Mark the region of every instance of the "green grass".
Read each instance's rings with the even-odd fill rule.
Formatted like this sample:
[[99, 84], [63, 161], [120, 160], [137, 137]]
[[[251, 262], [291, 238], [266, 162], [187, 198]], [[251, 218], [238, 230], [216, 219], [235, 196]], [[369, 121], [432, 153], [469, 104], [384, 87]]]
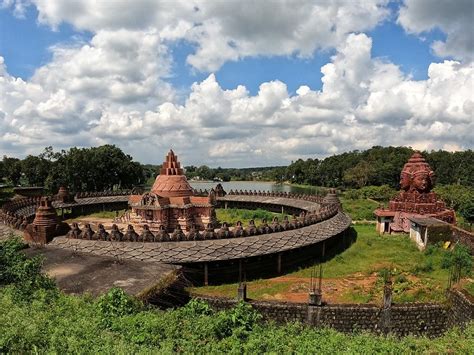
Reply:
[[[385, 268], [389, 268], [398, 272], [413, 272], [425, 264], [429, 260], [433, 260], [436, 267], [433, 271], [426, 273], [418, 270], [417, 274], [434, 276], [438, 279], [447, 277], [447, 271], [440, 269], [439, 265], [441, 261], [443, 251], [438, 248], [432, 255], [428, 255], [419, 251], [415, 243], [411, 241], [407, 235], [378, 235], [373, 225], [355, 225], [354, 228], [357, 233], [357, 241], [346, 250], [324, 263], [324, 275], [331, 278], [336, 277], [345, 277], [359, 272], [368, 275], [381, 269]], [[301, 270], [290, 275], [310, 277], [311, 273], [312, 267]]]
[[354, 200], [341, 197], [340, 199], [343, 207], [343, 210], [351, 216], [352, 220], [357, 221], [375, 221], [374, 210], [378, 207], [378, 203], [374, 201], [366, 199], [356, 199]]
[[244, 226], [248, 225], [249, 221], [253, 219], [258, 226], [261, 223], [262, 219], [266, 219], [267, 223], [271, 224], [273, 218], [277, 217], [280, 223], [281, 223], [283, 219], [286, 214], [276, 213], [267, 211], [262, 209], [251, 210], [243, 209], [230, 208], [226, 209], [216, 209], [216, 215], [218, 223], [227, 222], [229, 226], [235, 225], [240, 220]]
[[[394, 302], [433, 301], [443, 301], [445, 297], [445, 289], [447, 285], [449, 275], [448, 270], [441, 267], [441, 262], [446, 251], [439, 247], [430, 247], [427, 252], [420, 252], [416, 246], [407, 235], [390, 235], [378, 236], [373, 225], [357, 225], [353, 227], [357, 233], [357, 240], [347, 249], [323, 263], [323, 278], [340, 279], [355, 276], [378, 276], [382, 270], [390, 270], [394, 281]], [[293, 289], [298, 282], [269, 282], [269, 280], [256, 280], [248, 282], [248, 294], [250, 298], [260, 299], [267, 295], [273, 295]], [[383, 286], [381, 277], [370, 291], [357, 287], [345, 293], [342, 297], [345, 302], [380, 302]], [[234, 297], [236, 293], [237, 283], [221, 285], [193, 288], [192, 292], [204, 294]], [[314, 267], [310, 266], [284, 276], [298, 278], [310, 278]]]
[[471, 295], [474, 297], [474, 281], [470, 280], [472, 281], [467, 282], [464, 286], [463, 288]]
[[366, 333], [343, 334], [331, 329], [317, 329], [293, 323], [282, 326], [257, 322], [259, 316], [247, 306], [241, 304], [237, 308], [216, 313], [206, 305], [195, 301], [182, 308], [168, 311], [130, 307], [118, 298], [102, 301], [97, 301], [89, 297], [65, 296], [46, 298], [40, 291], [27, 301], [17, 300], [10, 290], [0, 289], [0, 353], [22, 353], [137, 354], [169, 354], [173, 353], [194, 354], [219, 354], [223, 353], [242, 354], [304, 354], [308, 353], [327, 354], [364, 354], [450, 353], [469, 354], [474, 346], [474, 324], [470, 325], [463, 331], [454, 328], [440, 338], [430, 339], [423, 337], [405, 337], [401, 340], [392, 336], [384, 337]]
[[18, 238], [0, 242], [0, 347], [0, 353], [22, 354], [27, 353], [133, 354], [168, 353], [216, 354], [225, 353], [240, 354], [283, 353], [354, 354], [391, 353], [395, 354], [416, 353], [470, 353], [474, 347], [474, 323], [468, 324], [465, 330], [454, 328], [441, 337], [433, 339], [408, 336], [401, 340], [392, 336], [383, 337], [367, 333], [355, 332], [351, 334], [343, 334], [331, 329], [307, 327], [298, 323], [290, 323], [280, 326], [273, 323], [258, 322], [262, 318], [248, 304], [240, 303], [232, 309], [216, 312], [205, 303], [193, 300], [181, 308], [163, 311], [145, 305], [116, 288], [97, 299], [88, 296], [70, 296], [61, 293], [50, 279], [40, 273], [41, 261], [39, 257], [29, 258], [22, 252], [23, 246]]

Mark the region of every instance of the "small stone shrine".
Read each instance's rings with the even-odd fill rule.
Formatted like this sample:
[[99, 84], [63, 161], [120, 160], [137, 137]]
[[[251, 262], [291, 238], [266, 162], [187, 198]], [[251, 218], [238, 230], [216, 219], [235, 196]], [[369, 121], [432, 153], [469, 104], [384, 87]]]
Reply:
[[154, 183], [150, 191], [140, 195], [131, 195], [129, 199], [129, 205], [131, 209], [130, 218], [130, 223], [143, 229], [146, 224], [151, 232], [158, 232], [163, 228], [169, 232], [173, 232], [178, 228], [184, 231], [188, 231], [192, 228], [196, 228], [202, 230], [209, 224], [214, 225], [216, 219], [214, 207], [215, 203], [215, 193], [212, 189], [208, 196], [195, 196], [192, 187], [190, 186], [174, 152], [170, 150]]
[[400, 185], [401, 191], [389, 203], [388, 208], [378, 208], [374, 212], [377, 217], [377, 223], [376, 228], [379, 233], [404, 232], [408, 233], [410, 230], [410, 218], [415, 217], [431, 217], [448, 223], [455, 224], [456, 220], [454, 210], [446, 208], [446, 204], [432, 191], [435, 181], [435, 174], [423, 157], [419, 152], [415, 152], [404, 166], [400, 176]]
[[35, 217], [32, 223], [26, 226], [24, 232], [24, 237], [27, 242], [31, 242], [39, 244], [45, 244], [51, 241], [55, 236], [63, 234], [67, 232], [69, 228], [67, 224], [59, 221], [56, 210], [52, 205], [51, 199], [47, 197], [42, 197], [39, 206], [36, 210]]

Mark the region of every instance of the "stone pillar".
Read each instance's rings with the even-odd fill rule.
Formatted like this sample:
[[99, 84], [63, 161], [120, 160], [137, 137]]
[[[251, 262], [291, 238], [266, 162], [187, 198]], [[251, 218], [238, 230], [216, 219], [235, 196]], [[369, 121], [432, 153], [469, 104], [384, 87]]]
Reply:
[[384, 285], [383, 302], [380, 319], [380, 331], [384, 334], [390, 333], [391, 329], [391, 316], [392, 294], [392, 284], [391, 280], [387, 280]]
[[247, 299], [247, 286], [245, 282], [241, 283], [240, 283], [238, 287], [237, 298], [238, 301], [246, 301]]
[[204, 285], [207, 286], [208, 286], [208, 263], [206, 263], [208, 262], [204, 263]]

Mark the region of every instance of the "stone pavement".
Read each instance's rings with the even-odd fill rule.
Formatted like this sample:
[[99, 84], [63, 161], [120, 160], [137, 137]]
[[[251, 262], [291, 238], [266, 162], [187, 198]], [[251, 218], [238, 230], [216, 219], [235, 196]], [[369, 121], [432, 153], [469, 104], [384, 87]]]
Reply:
[[162, 280], [168, 274], [180, 267], [165, 264], [130, 260], [120, 260], [110, 257], [79, 253], [69, 250], [47, 246], [42, 248], [31, 247], [24, 251], [29, 256], [40, 255], [44, 256], [43, 271], [55, 280], [59, 288], [64, 292], [74, 294], [89, 293], [93, 295], [99, 295], [114, 287], [120, 287], [129, 294], [139, 296], [152, 288]]

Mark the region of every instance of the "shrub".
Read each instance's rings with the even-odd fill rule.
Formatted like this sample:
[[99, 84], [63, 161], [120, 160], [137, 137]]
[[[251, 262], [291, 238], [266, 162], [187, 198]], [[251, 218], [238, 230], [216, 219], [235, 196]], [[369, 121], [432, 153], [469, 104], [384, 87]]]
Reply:
[[201, 300], [197, 299], [192, 299], [191, 301], [187, 303], [184, 307], [180, 308], [183, 315], [189, 317], [208, 316], [212, 314], [213, 312], [209, 304]]
[[41, 269], [43, 261], [41, 257], [28, 257], [20, 251], [26, 247], [19, 238], [10, 238], [0, 243], [0, 285], [8, 285], [12, 284], [16, 286], [16, 289], [20, 297], [26, 297], [31, 294], [36, 290], [44, 290], [57, 291], [54, 281], [45, 275], [41, 273]]
[[110, 327], [114, 319], [114, 318], [135, 313], [141, 308], [140, 302], [136, 299], [128, 295], [120, 288], [114, 287], [105, 294], [98, 299], [98, 307], [101, 314], [101, 322], [104, 327]]
[[240, 338], [245, 338], [261, 318], [261, 315], [257, 312], [248, 304], [240, 301], [234, 308], [219, 313], [218, 318], [218, 324], [216, 328], [217, 335], [220, 339], [234, 334]]
[[453, 267], [457, 267], [460, 269], [461, 275], [470, 275], [472, 272], [473, 263], [472, 262], [472, 257], [470, 254], [469, 249], [465, 246], [461, 244], [456, 244], [452, 251], [444, 253], [443, 258], [441, 263], [441, 267], [447, 269]]

